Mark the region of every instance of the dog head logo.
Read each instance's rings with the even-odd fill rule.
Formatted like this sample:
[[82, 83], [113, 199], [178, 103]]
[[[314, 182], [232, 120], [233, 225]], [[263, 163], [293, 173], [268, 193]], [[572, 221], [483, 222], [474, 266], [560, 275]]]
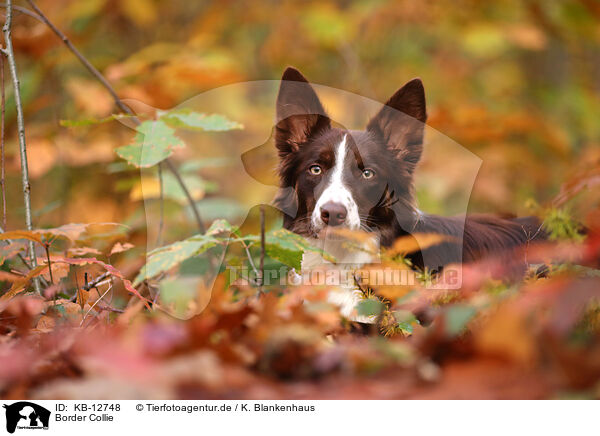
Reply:
[[8, 405], [4, 405], [6, 417], [6, 428], [9, 433], [14, 433], [16, 429], [48, 429], [50, 416], [50, 411], [43, 407], [31, 402], [23, 401]]

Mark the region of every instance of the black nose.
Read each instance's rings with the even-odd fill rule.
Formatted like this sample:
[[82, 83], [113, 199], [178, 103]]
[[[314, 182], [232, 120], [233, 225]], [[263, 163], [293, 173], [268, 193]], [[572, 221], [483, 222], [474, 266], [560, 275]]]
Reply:
[[341, 204], [332, 202], [329, 202], [321, 206], [321, 218], [326, 225], [331, 226], [337, 226], [343, 224], [345, 220], [347, 215], [347, 211], [345, 207]]

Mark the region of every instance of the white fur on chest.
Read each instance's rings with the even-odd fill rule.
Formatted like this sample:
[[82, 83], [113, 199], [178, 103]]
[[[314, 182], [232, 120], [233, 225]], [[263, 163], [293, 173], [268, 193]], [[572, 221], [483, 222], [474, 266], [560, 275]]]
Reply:
[[374, 248], [378, 246], [378, 237], [374, 234], [372, 240], [365, 244], [364, 249], [357, 248], [349, 249], [348, 243], [336, 240], [309, 239], [310, 244], [317, 247], [336, 258], [335, 264], [325, 259], [319, 254], [312, 252], [305, 252], [302, 261], [302, 271], [306, 272], [317, 269], [340, 272], [335, 276], [339, 278], [339, 282], [329, 291], [327, 301], [339, 307], [341, 314], [350, 320], [365, 323], [374, 323], [374, 316], [358, 316], [356, 309], [359, 302], [364, 299], [363, 293], [354, 282], [352, 272], [368, 263], [372, 263], [376, 260], [373, 254]]

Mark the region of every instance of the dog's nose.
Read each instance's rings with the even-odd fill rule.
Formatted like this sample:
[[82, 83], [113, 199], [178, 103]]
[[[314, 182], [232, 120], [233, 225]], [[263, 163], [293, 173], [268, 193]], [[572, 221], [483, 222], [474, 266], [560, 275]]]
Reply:
[[332, 202], [329, 202], [321, 206], [321, 218], [324, 223], [329, 226], [338, 226], [344, 223], [347, 215], [347, 211], [345, 207], [341, 204]]

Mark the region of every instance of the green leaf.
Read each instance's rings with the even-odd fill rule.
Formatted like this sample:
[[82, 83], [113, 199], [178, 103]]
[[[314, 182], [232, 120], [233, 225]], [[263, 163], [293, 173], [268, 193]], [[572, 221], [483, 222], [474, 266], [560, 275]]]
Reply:
[[465, 305], [454, 305], [449, 307], [445, 314], [445, 325], [447, 334], [451, 336], [455, 336], [461, 333], [465, 328], [468, 323], [476, 314], [476, 309], [473, 307]]
[[[325, 259], [331, 262], [335, 262], [335, 258], [322, 250], [313, 246], [303, 237], [285, 229], [279, 229], [271, 231], [265, 233], [265, 252], [272, 258], [277, 260], [286, 265], [299, 270], [301, 269], [302, 256], [304, 252], [311, 252], [319, 254]], [[246, 241], [255, 244], [260, 244], [260, 235], [249, 235], [242, 238]]]
[[395, 319], [397, 323], [396, 328], [400, 330], [402, 334], [408, 335], [413, 334], [414, 326], [420, 324], [412, 312], [404, 310], [398, 310], [393, 312], [392, 312]]
[[238, 227], [234, 226], [224, 219], [218, 219], [213, 222], [209, 228], [206, 233], [207, 235], [214, 236], [225, 233], [234, 233], [238, 231]]
[[117, 154], [131, 164], [137, 167], [150, 167], [157, 164], [167, 158], [173, 153], [174, 149], [181, 148], [185, 145], [183, 141], [175, 135], [175, 130], [161, 121], [145, 121], [138, 126], [136, 135], [132, 144], [120, 147], [116, 149]]
[[571, 240], [579, 242], [583, 241], [584, 237], [581, 232], [582, 228], [580, 224], [572, 217], [568, 210], [564, 209], [551, 209], [547, 214], [543, 222], [543, 227], [549, 235], [549, 239], [555, 241], [567, 241]]
[[212, 236], [199, 234], [182, 241], [177, 242], [154, 250], [148, 254], [147, 262], [134, 281], [134, 287], [145, 279], [150, 278], [167, 271], [180, 264], [191, 257], [205, 252], [219, 243], [217, 239]]
[[357, 312], [359, 316], [378, 316], [383, 311], [385, 306], [380, 300], [376, 299], [365, 299], [360, 301], [357, 305]]
[[91, 118], [79, 120], [60, 120], [59, 124], [64, 127], [77, 127], [86, 126], [105, 123], [110, 121], [117, 120], [134, 117], [134, 115], [122, 114], [113, 114], [109, 116], [104, 118]]
[[232, 130], [243, 129], [243, 125], [237, 122], [230, 120], [224, 116], [219, 114], [213, 114], [209, 115], [193, 111], [189, 109], [179, 109], [160, 114], [159, 119], [174, 127], [203, 131], [228, 131]]

